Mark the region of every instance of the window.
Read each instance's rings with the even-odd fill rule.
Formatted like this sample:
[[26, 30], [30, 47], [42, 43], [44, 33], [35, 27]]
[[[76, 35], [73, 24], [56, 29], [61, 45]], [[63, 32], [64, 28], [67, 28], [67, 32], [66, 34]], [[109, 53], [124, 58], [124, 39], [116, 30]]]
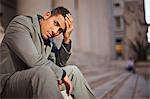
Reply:
[[122, 60], [123, 56], [123, 52], [124, 48], [123, 43], [123, 39], [121, 38], [116, 38], [115, 41], [116, 44], [115, 45], [116, 58], [119, 59], [121, 58]]
[[116, 27], [119, 28], [121, 27], [121, 20], [119, 16], [117, 16], [115, 17], [116, 23]]
[[118, 31], [123, 31], [124, 29], [123, 19], [122, 16], [115, 16], [115, 30]]
[[114, 6], [116, 7], [120, 7], [120, 4], [119, 3], [115, 3]]
[[116, 43], [118, 44], [122, 43], [122, 38], [116, 38]]
[[144, 6], [145, 10], [145, 17], [147, 24], [150, 24], [150, 0], [145, 0], [144, 2], [145, 8]]

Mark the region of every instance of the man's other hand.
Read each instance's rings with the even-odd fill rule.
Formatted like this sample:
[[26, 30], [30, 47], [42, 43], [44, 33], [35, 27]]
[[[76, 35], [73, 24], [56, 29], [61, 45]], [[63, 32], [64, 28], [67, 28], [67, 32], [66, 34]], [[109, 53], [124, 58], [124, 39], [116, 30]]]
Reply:
[[72, 88], [73, 90], [72, 84], [68, 76], [67, 75], [63, 78], [62, 83], [60, 81], [59, 88], [61, 90], [62, 90], [62, 86], [61, 86], [62, 84], [63, 82], [66, 88], [66, 92], [68, 96], [72, 93]]

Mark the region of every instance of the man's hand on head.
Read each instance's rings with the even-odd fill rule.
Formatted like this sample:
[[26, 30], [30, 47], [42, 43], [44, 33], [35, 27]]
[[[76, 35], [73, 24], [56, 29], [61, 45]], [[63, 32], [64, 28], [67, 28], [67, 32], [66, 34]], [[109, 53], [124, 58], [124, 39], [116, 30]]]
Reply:
[[63, 34], [64, 38], [64, 43], [69, 44], [69, 43], [71, 39], [71, 33], [73, 30], [73, 16], [72, 18], [71, 14], [67, 14], [65, 18], [66, 30]]

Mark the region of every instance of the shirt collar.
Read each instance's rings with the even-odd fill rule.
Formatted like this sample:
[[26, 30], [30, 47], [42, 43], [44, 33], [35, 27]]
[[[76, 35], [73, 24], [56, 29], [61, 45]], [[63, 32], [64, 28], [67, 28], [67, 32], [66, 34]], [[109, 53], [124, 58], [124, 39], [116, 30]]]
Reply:
[[41, 37], [41, 32], [39, 20], [41, 18], [40, 15], [37, 15], [33, 16], [33, 24], [36, 30], [39, 34]]

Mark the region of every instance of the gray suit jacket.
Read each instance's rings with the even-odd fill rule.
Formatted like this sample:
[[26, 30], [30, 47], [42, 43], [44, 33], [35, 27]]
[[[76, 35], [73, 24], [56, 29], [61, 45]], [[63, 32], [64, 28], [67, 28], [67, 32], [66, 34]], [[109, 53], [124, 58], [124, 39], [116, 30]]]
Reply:
[[[58, 79], [61, 79], [63, 74], [63, 70], [59, 67], [61, 66], [65, 66], [66, 63], [68, 59], [71, 54], [65, 47], [63, 43], [62, 44], [60, 48], [61, 49], [57, 49], [53, 40], [49, 40], [48, 44], [45, 47], [44, 42], [41, 36], [39, 23], [38, 18], [38, 16], [32, 17], [21, 16], [17, 16], [11, 21], [6, 31], [6, 33], [2, 42], [0, 46], [0, 93], [2, 92], [3, 88], [5, 85], [7, 78], [8, 80], [10, 76], [17, 71], [25, 70], [37, 66], [50, 66], [56, 75]], [[53, 61], [53, 62], [51, 61], [52, 59]]]

